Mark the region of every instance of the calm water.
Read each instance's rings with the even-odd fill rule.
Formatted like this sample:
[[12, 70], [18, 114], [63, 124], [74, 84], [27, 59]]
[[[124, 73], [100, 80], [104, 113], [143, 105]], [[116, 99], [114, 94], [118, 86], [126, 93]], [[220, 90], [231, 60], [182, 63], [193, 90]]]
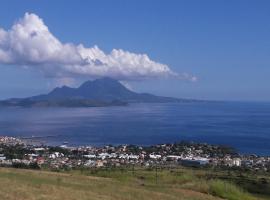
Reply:
[[50, 144], [60, 144], [64, 141], [68, 141], [70, 145], [81, 145], [90, 144], [94, 145], [115, 144], [138, 144], [145, 145], [185, 140], [230, 145], [245, 153], [255, 153], [263, 155], [270, 155], [270, 103], [191, 103], [169, 104], [134, 104], [124, 107], [84, 108], [0, 108], [0, 135], [19, 136], [56, 136], [44, 139]]

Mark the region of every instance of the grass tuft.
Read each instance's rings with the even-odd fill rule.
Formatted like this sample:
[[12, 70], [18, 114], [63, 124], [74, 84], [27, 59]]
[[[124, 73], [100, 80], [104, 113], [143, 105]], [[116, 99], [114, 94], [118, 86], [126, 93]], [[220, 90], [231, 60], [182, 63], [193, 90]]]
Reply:
[[251, 195], [246, 192], [245, 192], [239, 187], [232, 183], [227, 182], [225, 181], [217, 180], [213, 180], [209, 182], [209, 193], [215, 196], [230, 200], [254, 200], [254, 199]]

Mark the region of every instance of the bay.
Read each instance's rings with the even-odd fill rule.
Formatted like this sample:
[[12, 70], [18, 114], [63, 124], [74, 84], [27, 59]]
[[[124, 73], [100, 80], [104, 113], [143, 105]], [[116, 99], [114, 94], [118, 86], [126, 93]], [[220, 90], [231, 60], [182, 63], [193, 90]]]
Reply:
[[68, 142], [70, 146], [89, 145], [101, 146], [107, 144], [129, 144], [146, 145], [177, 142], [182, 140], [227, 145], [234, 147], [242, 153], [253, 153], [261, 155], [270, 155], [270, 103], [230, 102], [192, 102], [188, 103], [173, 103], [151, 104], [147, 103], [135, 104], [131, 104], [127, 106], [80, 108], [0, 108], [0, 135], [27, 137], [38, 136], [43, 137], [41, 141], [51, 145], [59, 145], [64, 142]]

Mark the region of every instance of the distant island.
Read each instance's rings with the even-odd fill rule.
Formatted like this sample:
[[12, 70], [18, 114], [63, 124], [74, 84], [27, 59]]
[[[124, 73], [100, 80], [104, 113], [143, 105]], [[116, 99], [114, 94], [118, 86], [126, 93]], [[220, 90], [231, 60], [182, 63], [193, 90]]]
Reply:
[[117, 80], [110, 78], [105, 78], [97, 79], [92, 81], [88, 81], [84, 82], [81, 86], [77, 88], [73, 88], [65, 86], [53, 89], [50, 93], [24, 98], [14, 98], [0, 101], [0, 106], [8, 106], [31, 107], [90, 107], [113, 106], [123, 106], [129, 103], [162, 103], [193, 102], [198, 100], [167, 97], [158, 96], [146, 93], [137, 93], [132, 91], [128, 89]]

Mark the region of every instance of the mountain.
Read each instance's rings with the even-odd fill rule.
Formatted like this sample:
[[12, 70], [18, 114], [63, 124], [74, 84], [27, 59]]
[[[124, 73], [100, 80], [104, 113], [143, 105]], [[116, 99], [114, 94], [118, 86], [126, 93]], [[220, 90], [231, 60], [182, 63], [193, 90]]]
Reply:
[[169, 97], [156, 96], [151, 94], [143, 93], [137, 93], [132, 91], [128, 89], [124, 86], [118, 81], [111, 78], [103, 78], [92, 81], [87, 81], [77, 88], [73, 88], [65, 86], [56, 88], [50, 92], [51, 93], [19, 99], [11, 99], [0, 101], [0, 106], [21, 106], [25, 107], [38, 106], [54, 106], [77, 107], [107, 106], [118, 105], [125, 105], [128, 103], [157, 103], [180, 102], [189, 102], [194, 100], [185, 99], [181, 99]]

